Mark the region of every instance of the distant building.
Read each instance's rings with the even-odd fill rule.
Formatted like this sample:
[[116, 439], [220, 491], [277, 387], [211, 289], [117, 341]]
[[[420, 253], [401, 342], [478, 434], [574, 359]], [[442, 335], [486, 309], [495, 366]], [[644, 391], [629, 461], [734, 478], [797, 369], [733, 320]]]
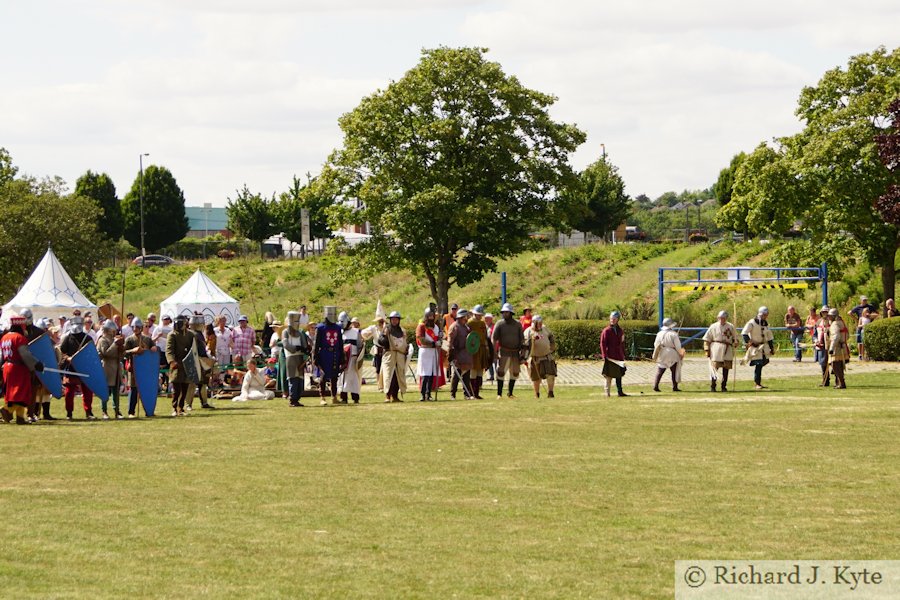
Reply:
[[225, 207], [219, 207], [203, 206], [199, 207], [191, 206], [186, 206], [185, 210], [189, 223], [189, 231], [186, 237], [200, 238], [220, 234], [227, 238], [231, 238], [233, 234], [227, 227], [228, 218]]

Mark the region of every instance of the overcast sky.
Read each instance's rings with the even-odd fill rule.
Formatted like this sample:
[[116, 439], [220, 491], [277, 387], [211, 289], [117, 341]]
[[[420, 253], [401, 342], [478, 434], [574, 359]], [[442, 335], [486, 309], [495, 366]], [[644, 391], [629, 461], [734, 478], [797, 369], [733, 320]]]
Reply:
[[489, 47], [489, 56], [530, 87], [559, 97], [552, 110], [556, 119], [574, 123], [587, 132], [587, 141], [571, 158], [579, 170], [601, 155], [601, 143], [619, 168], [631, 196], [709, 187], [734, 153], [800, 129], [794, 111], [801, 87], [815, 83], [827, 69], [845, 65], [849, 56], [900, 42], [900, 3], [896, 0], [833, 1], [758, 0], [752, 4], [709, 0], [582, 1], [288, 0], [79, 0], [4, 0], [0, 6], [0, 43], [4, 66], [0, 79], [0, 146], [8, 148], [21, 172], [38, 176], [59, 175], [71, 185], [88, 169], [110, 174], [122, 198], [137, 175], [139, 153], [148, 152], [145, 163], [168, 166], [184, 191], [188, 206], [221, 205], [243, 184], [264, 195], [286, 190], [294, 174], [317, 173], [330, 151], [342, 143], [337, 117], [355, 107], [361, 98], [399, 78], [419, 60], [421, 48], [470, 45]]

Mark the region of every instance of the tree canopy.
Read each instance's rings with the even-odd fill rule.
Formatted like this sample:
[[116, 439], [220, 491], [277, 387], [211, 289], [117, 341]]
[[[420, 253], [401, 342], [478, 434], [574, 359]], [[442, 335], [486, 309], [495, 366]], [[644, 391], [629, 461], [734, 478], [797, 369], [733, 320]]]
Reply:
[[0, 299], [1, 304], [15, 294], [44, 254], [49, 245], [77, 284], [86, 292], [93, 273], [109, 255], [112, 246], [96, 231], [101, 212], [94, 200], [82, 196], [65, 194], [65, 182], [57, 177], [40, 180], [28, 177], [15, 179], [16, 170], [8, 154], [0, 162], [0, 171], [11, 173], [9, 177], [0, 179]]
[[235, 199], [229, 198], [226, 207], [226, 211], [228, 218], [228, 228], [235, 233], [259, 244], [261, 253], [263, 241], [275, 233], [277, 228], [275, 221], [275, 198], [268, 199], [257, 193], [251, 193], [246, 183], [241, 190], [237, 190]]
[[98, 174], [89, 170], [76, 181], [75, 194], [79, 196], [90, 198], [96, 201], [102, 212], [98, 226], [100, 231], [109, 239], [114, 241], [122, 237], [124, 226], [121, 204], [116, 192], [116, 187], [107, 173]]
[[827, 71], [817, 85], [804, 88], [801, 93], [796, 114], [805, 123], [804, 130], [793, 136], [778, 138], [773, 146], [762, 144], [738, 166], [732, 199], [717, 215], [718, 224], [737, 230], [747, 229], [752, 233], [781, 233], [796, 220], [802, 220], [814, 244], [829, 242], [833, 236], [850, 235], [873, 263], [881, 266], [884, 297], [893, 297], [895, 283], [894, 261], [900, 238], [897, 227], [886, 222], [875, 208], [875, 201], [899, 180], [879, 159], [876, 138], [891, 127], [890, 104], [900, 93], [900, 49], [890, 51], [880, 48], [873, 52], [852, 57], [846, 67]]
[[733, 157], [728, 167], [721, 170], [718, 178], [712, 189], [715, 196], [721, 206], [727, 205], [731, 200], [736, 172], [741, 163], [746, 159], [746, 155], [743, 151]]
[[496, 267], [496, 259], [516, 253], [528, 246], [530, 230], [539, 227], [568, 228], [568, 207], [559, 193], [577, 182], [567, 158], [586, 137], [576, 126], [554, 122], [547, 111], [556, 98], [524, 87], [516, 77], [505, 74], [499, 64], [485, 59], [486, 48], [442, 48], [425, 50], [419, 63], [397, 81], [363, 99], [357, 107], [338, 121], [344, 134], [343, 146], [332, 155], [331, 164], [341, 175], [344, 217], [357, 222], [369, 222], [373, 235], [365, 255], [377, 257], [384, 266], [408, 268], [425, 276], [438, 307], [446, 310], [449, 286], [474, 282]]
[[275, 220], [280, 231], [290, 240], [300, 244], [302, 237], [301, 209], [309, 210], [310, 228], [311, 239], [325, 239], [330, 237], [332, 232], [329, 222], [329, 209], [335, 202], [338, 190], [332, 173], [326, 172], [317, 177], [306, 176], [308, 182], [304, 183], [294, 175], [291, 187], [280, 195], [280, 199], [274, 207]]
[[[876, 141], [882, 162], [889, 171], [895, 176], [900, 175], [900, 96], [891, 103], [889, 109], [893, 126], [892, 130], [876, 137]], [[900, 185], [892, 183], [885, 194], [878, 199], [876, 207], [886, 222], [900, 228]]]
[[[143, 182], [144, 223], [146, 247], [147, 252], [154, 252], [185, 237], [189, 230], [189, 223], [186, 215], [184, 195], [171, 172], [165, 167], [151, 165], [144, 169]], [[130, 190], [123, 199], [122, 206], [125, 239], [137, 248], [141, 248], [141, 223], [140, 174], [138, 174]]]
[[579, 175], [579, 184], [568, 193], [578, 196], [572, 204], [574, 206], [584, 205], [585, 209], [582, 217], [573, 222], [573, 227], [581, 231], [588, 232], [601, 237], [613, 231], [628, 218], [631, 208], [631, 200], [625, 192], [624, 182], [616, 167], [605, 156], [587, 167]]

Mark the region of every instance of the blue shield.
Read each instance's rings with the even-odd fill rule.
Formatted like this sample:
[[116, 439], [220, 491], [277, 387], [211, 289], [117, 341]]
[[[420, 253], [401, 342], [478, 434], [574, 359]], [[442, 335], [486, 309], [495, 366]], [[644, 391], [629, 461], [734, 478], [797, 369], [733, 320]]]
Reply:
[[137, 388], [142, 405], [147, 416], [153, 416], [155, 412], [159, 387], [160, 358], [158, 351], [145, 350], [142, 354], [134, 355], [132, 362]]
[[98, 352], [95, 345], [87, 342], [72, 358], [71, 363], [74, 371], [87, 375], [81, 378], [82, 383], [88, 387], [94, 394], [102, 400], [108, 400], [109, 392], [105, 374]]
[[[47, 334], [43, 334], [29, 343], [29, 349], [36, 359], [48, 367], [56, 368], [58, 367], [56, 354], [52, 342]], [[58, 398], [62, 397], [62, 379], [60, 373], [42, 372], [43, 373], [35, 373], [45, 388], [50, 392], [53, 397]]]

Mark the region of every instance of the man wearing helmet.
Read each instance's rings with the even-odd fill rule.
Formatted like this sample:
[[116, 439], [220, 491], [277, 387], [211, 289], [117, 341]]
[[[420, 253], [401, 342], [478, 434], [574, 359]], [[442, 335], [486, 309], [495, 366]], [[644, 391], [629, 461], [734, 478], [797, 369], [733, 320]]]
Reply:
[[[32, 398], [27, 410], [27, 417], [30, 422], [36, 422], [38, 418], [41, 391], [43, 387], [40, 381], [33, 372], [31, 378], [32, 387], [31, 385]], [[30, 308], [25, 308], [20, 311], [21, 317], [25, 318], [25, 329], [24, 334], [28, 342], [30, 343], [44, 333], [42, 329], [38, 327], [34, 321], [32, 312]]]
[[769, 312], [767, 307], [761, 306], [756, 317], [747, 322], [741, 333], [744, 342], [747, 346], [745, 360], [755, 368], [754, 373], [755, 390], [766, 389], [762, 384], [762, 368], [770, 362], [768, 357], [774, 354], [774, 337], [769, 327], [767, 319]]
[[[91, 338], [85, 333], [83, 316], [73, 316], [69, 321], [68, 330], [60, 344], [60, 350], [63, 356], [62, 365], [64, 369], [68, 369], [71, 358], [83, 347], [92, 342]], [[87, 386], [83, 384], [78, 376], [71, 375], [66, 378], [65, 393], [65, 405], [68, 420], [73, 420], [74, 398], [77, 391], [81, 392], [85, 414], [87, 420], [94, 420], [92, 409], [93, 393]]]
[[472, 368], [470, 374], [473, 395], [478, 399], [482, 398], [480, 394], [483, 382], [483, 373], [491, 366], [493, 359], [493, 345], [491, 344], [487, 325], [484, 319], [484, 309], [483, 305], [478, 304], [471, 310], [471, 317], [467, 324], [471, 331], [476, 334], [479, 340], [479, 345], [478, 349], [472, 357], [473, 361]]
[[203, 315], [195, 313], [190, 318], [190, 327], [195, 338], [200, 370], [200, 382], [195, 387], [192, 383], [188, 388], [185, 411], [191, 412], [195, 390], [200, 397], [202, 409], [215, 409], [208, 401], [209, 389], [209, 383], [216, 361], [210, 355], [207, 349], [205, 332], [206, 328], [206, 322]]
[[190, 382], [184, 366], [184, 360], [191, 351], [196, 341], [194, 334], [188, 327], [188, 318], [184, 315], [178, 315], [175, 320], [174, 330], [166, 337], [166, 360], [170, 369], [169, 378], [173, 387], [172, 406], [173, 410], [172, 417], [185, 415], [184, 409]]
[[514, 319], [514, 311], [511, 303], [505, 303], [501, 308], [501, 320], [495, 325], [491, 340], [494, 345], [499, 347], [496, 377], [498, 385], [498, 399], [502, 399], [504, 376], [509, 373], [508, 398], [515, 399], [514, 388], [520, 370], [521, 356], [524, 346], [524, 333], [520, 322]]
[[672, 389], [676, 392], [681, 391], [677, 385], [681, 380], [681, 372], [685, 351], [680, 342], [680, 338], [676, 330], [677, 322], [670, 318], [663, 319], [662, 326], [654, 341], [653, 359], [657, 362], [657, 371], [654, 383], [654, 391], [659, 392], [659, 387], [662, 377], [667, 369], [671, 371]]
[[10, 318], [10, 330], [0, 338], [0, 360], [3, 364], [2, 371], [2, 377], [5, 389], [5, 405], [0, 412], [3, 420], [8, 422], [15, 416], [17, 424], [28, 424], [26, 417], [26, 411], [32, 400], [32, 371], [43, 372], [43, 364], [36, 359], [29, 350], [27, 339], [25, 335], [26, 329], [25, 318], [14, 314]]
[[282, 331], [281, 336], [282, 346], [285, 357], [285, 365], [288, 388], [289, 402], [291, 407], [300, 407], [304, 405], [299, 401], [303, 394], [305, 370], [310, 353], [310, 344], [308, 336], [304, 330], [300, 312], [291, 311], [287, 313], [285, 321], [287, 325]]
[[119, 394], [121, 379], [121, 361], [124, 356], [124, 339], [118, 332], [118, 328], [115, 322], [107, 319], [103, 324], [100, 337], [97, 342], [97, 348], [103, 367], [109, 392], [107, 399], [101, 399], [102, 420], [110, 420], [107, 410], [109, 397], [112, 397], [116, 420], [124, 418], [120, 411]]
[[341, 326], [336, 323], [336, 307], [327, 305], [324, 309], [324, 322], [316, 326], [316, 334], [313, 349], [313, 362], [322, 372], [319, 385], [320, 403], [323, 407], [328, 404], [326, 400], [326, 383], [330, 390], [333, 404], [339, 404], [337, 388], [338, 377], [343, 367], [343, 338]]
[[360, 334], [359, 322], [357, 318], [350, 319], [348, 314], [342, 311], [337, 319], [342, 327], [343, 347], [345, 367], [340, 376], [340, 396], [342, 404], [348, 403], [348, 393], [355, 404], [359, 403], [361, 387], [361, 377], [359, 369], [359, 362], [365, 354], [362, 350], [363, 341]]
[[388, 323], [382, 331], [377, 341], [385, 350], [382, 365], [383, 380], [386, 387], [386, 397], [385, 402], [402, 402], [400, 395], [406, 392], [406, 384], [407, 354], [409, 347], [404, 329], [400, 326], [401, 314], [397, 311], [392, 311], [388, 317]]
[[452, 374], [450, 393], [451, 397], [455, 400], [460, 379], [462, 379], [464, 397], [469, 400], [475, 395], [472, 393], [470, 371], [473, 363], [472, 356], [469, 352], [466, 341], [470, 331], [467, 322], [469, 318], [469, 311], [463, 308], [457, 311], [456, 320], [448, 329], [449, 349], [449, 358]]
[[710, 325], [703, 337], [705, 354], [709, 360], [711, 383], [711, 391], [716, 392], [718, 369], [722, 368], [722, 378], [721, 391], [726, 392], [729, 372], [733, 367], [734, 349], [738, 342], [738, 337], [736, 329], [728, 320], [728, 312], [723, 310], [718, 313], [716, 322]]
[[627, 396], [622, 387], [622, 380], [626, 371], [625, 362], [625, 332], [619, 324], [621, 313], [617, 310], [610, 312], [609, 323], [603, 330], [600, 337], [600, 352], [603, 362], [602, 373], [605, 379], [605, 392], [608, 397], [611, 393], [611, 381], [615, 380], [618, 396], [622, 397]]
[[125, 339], [123, 348], [125, 356], [131, 359], [128, 363], [129, 367], [129, 382], [130, 390], [128, 414], [128, 418], [135, 418], [139, 392], [135, 376], [132, 362], [135, 356], [146, 351], [159, 351], [158, 347], [154, 344], [150, 336], [144, 334], [144, 324], [141, 319], [134, 317], [130, 324], [133, 333]]

